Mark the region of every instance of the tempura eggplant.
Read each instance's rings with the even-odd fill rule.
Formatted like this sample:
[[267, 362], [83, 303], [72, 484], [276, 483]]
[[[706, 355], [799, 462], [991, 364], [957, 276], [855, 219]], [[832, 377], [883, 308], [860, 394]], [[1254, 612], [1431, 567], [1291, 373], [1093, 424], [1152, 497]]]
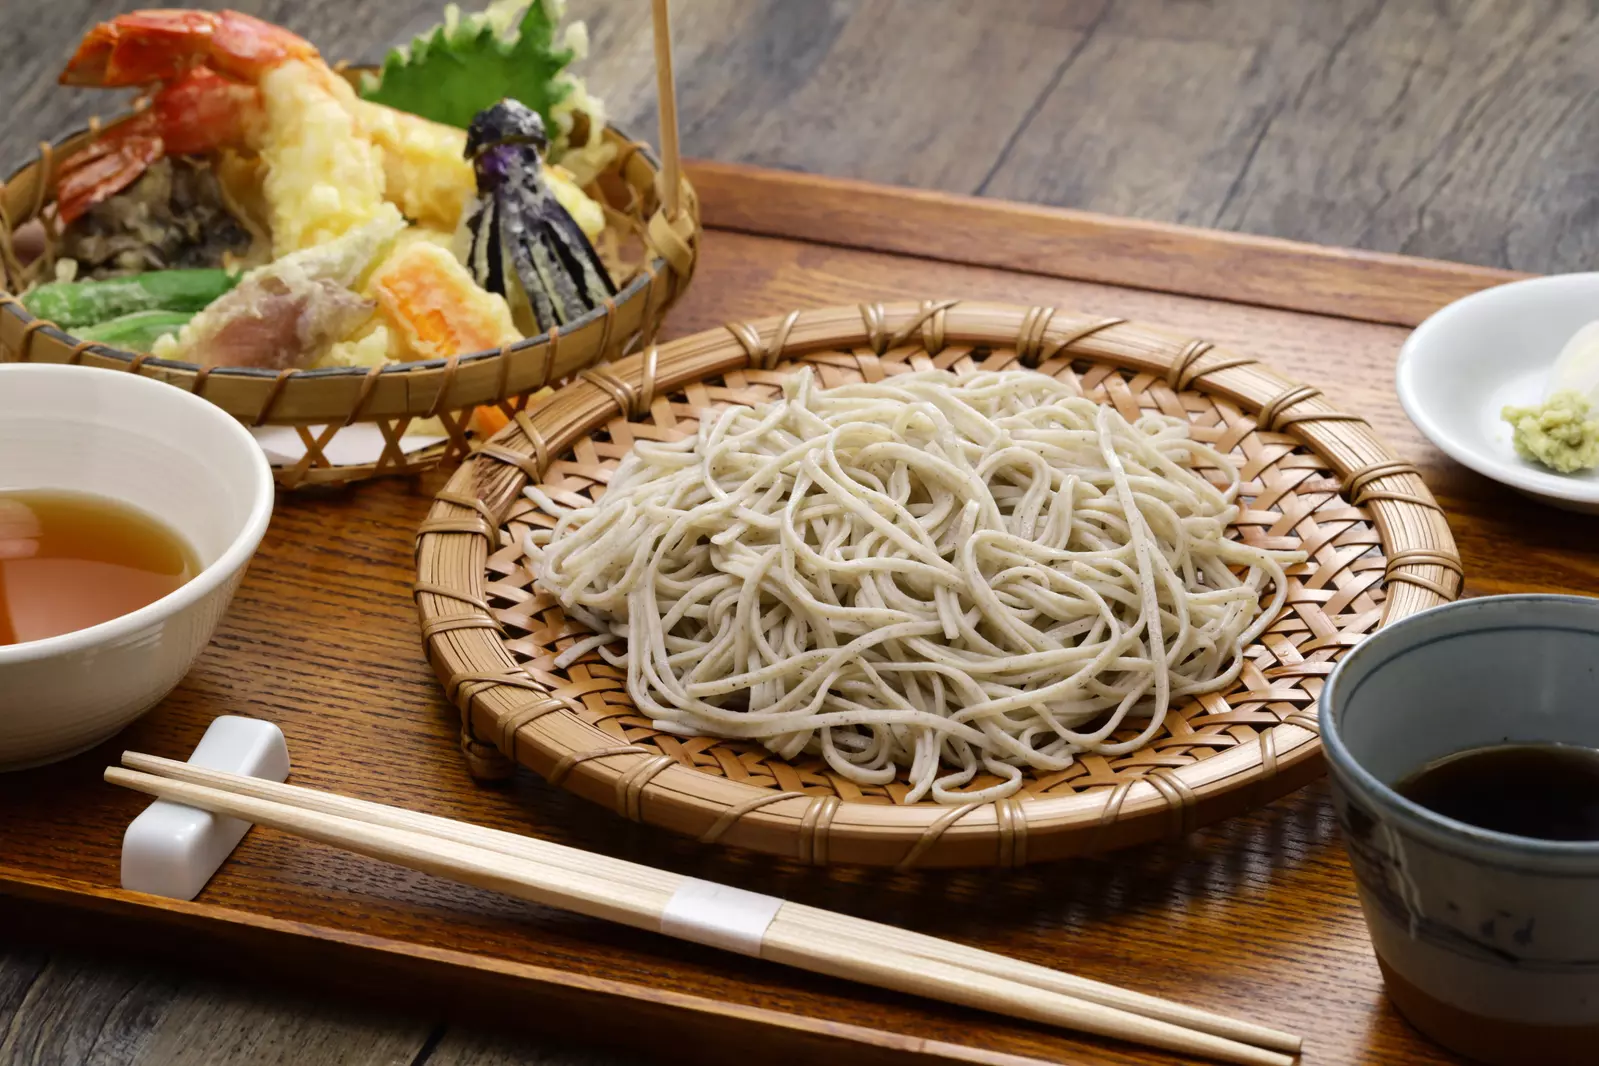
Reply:
[[466, 150], [475, 167], [478, 198], [464, 225], [465, 260], [480, 287], [505, 296], [518, 329], [530, 337], [575, 320], [604, 303], [616, 291], [607, 270], [581, 228], [561, 204], [543, 176], [540, 153], [548, 146], [544, 126], [536, 112], [514, 100], [503, 100], [478, 114], [469, 128]]

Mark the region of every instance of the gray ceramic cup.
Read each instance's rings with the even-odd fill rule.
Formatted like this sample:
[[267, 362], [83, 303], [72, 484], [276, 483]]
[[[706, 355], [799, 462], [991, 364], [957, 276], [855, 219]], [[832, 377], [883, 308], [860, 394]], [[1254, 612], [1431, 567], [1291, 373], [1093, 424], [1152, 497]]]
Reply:
[[1599, 844], [1536, 840], [1484, 830], [1433, 813], [1399, 796], [1391, 786], [1433, 760], [1464, 750], [1508, 742], [1554, 742], [1599, 747], [1599, 598], [1517, 595], [1466, 600], [1427, 611], [1380, 630], [1341, 661], [1321, 693], [1319, 717], [1338, 813], [1371, 937], [1390, 999], [1414, 1025], [1439, 1043], [1483, 1062], [1548, 1066], [1599, 1063]]

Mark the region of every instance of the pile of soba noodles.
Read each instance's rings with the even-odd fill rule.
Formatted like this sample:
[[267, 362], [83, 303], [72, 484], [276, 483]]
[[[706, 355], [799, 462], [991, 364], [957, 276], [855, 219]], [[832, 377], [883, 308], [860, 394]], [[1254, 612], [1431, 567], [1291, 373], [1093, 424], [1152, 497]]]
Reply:
[[[911, 787], [904, 801], [974, 802], [999, 798], [1020, 789], [1025, 770], [1061, 771], [1081, 752], [1127, 753], [1158, 733], [1175, 699], [1229, 687], [1242, 669], [1244, 651], [1276, 614], [1287, 594], [1283, 568], [1304, 556], [1251, 548], [1225, 536], [1237, 512], [1238, 472], [1228, 458], [1190, 438], [1187, 421], [1147, 413], [1134, 424], [1063, 382], [1035, 372], [911, 372], [882, 382], [821, 389], [807, 369], [788, 379], [779, 402], [704, 413], [697, 435], [669, 443], [637, 442], [595, 505], [569, 511], [532, 486], [527, 496], [558, 521], [523, 542], [538, 584], [556, 595], [565, 612], [599, 634], [562, 652], [561, 667], [594, 649], [625, 672], [632, 701], [661, 731], [757, 740], [784, 758], [815, 752], [842, 778], [880, 786], [903, 774]], [[1000, 779], [986, 788], [964, 788], [983, 771]], [[1195, 468], [1219, 472], [1220, 488]]]

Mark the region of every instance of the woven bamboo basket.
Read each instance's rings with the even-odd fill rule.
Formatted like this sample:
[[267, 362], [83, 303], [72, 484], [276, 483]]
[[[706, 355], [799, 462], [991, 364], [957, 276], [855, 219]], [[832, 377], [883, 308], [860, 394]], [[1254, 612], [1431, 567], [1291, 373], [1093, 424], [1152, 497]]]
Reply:
[[[521, 765], [624, 816], [696, 837], [813, 863], [925, 866], [1014, 865], [1109, 849], [1174, 835], [1265, 802], [1310, 780], [1321, 769], [1314, 705], [1323, 679], [1340, 656], [1379, 626], [1456, 597], [1462, 572], [1447, 523], [1414, 467], [1397, 459], [1362, 418], [1337, 412], [1315, 388], [1287, 381], [1252, 359], [1157, 329], [1054, 310], [952, 301], [807, 311], [695, 335], [585, 373], [503, 429], [446, 484], [419, 533], [415, 593], [430, 661], [463, 719], [462, 744], [474, 774], [493, 778]], [[905, 784], [865, 788], [835, 775], [819, 757], [786, 762], [755, 743], [660, 734], [632, 708], [622, 676], [593, 653], [563, 670], [553, 666], [557, 653], [590, 634], [533, 584], [518, 547], [522, 532], [545, 519], [521, 492], [531, 482], [569, 504], [595, 498], [633, 441], [689, 435], [708, 407], [770, 400], [798, 364], [809, 364], [828, 386], [926, 368], [999, 369], [1020, 365], [1069, 379], [1131, 420], [1143, 408], [1188, 418], [1194, 436], [1232, 455], [1247, 480], [1235, 534], [1251, 544], [1308, 552], [1309, 561], [1291, 570], [1287, 606], [1247, 654], [1245, 671], [1232, 689], [1173, 706], [1163, 731], [1138, 750], [1115, 756], [1084, 754], [1066, 771], [1029, 776], [1021, 793], [992, 804], [904, 804]]]
[[[678, 213], [669, 220], [656, 195], [659, 162], [647, 147], [610, 128], [604, 136], [618, 148], [614, 161], [589, 189], [602, 203], [620, 244], [642, 245], [641, 268], [606, 305], [563, 328], [498, 349], [380, 367], [274, 371], [255, 368], [203, 368], [194, 364], [161, 360], [83, 341], [27, 312], [15, 296], [51, 260], [55, 230], [50, 212], [57, 164], [88, 143], [102, 127], [93, 121], [90, 126], [40, 148], [38, 156], [9, 177], [0, 193], [0, 360], [69, 363], [130, 370], [200, 394], [250, 426], [294, 426], [305, 450], [298, 462], [274, 468], [278, 482], [285, 486], [340, 484], [388, 474], [409, 474], [468, 455], [467, 423], [476, 406], [497, 405], [509, 416], [521, 409], [529, 393], [652, 342], [663, 318], [692, 277], [700, 235], [697, 199], [686, 180], [681, 180]], [[373, 423], [383, 432], [384, 450], [374, 461], [336, 466], [323, 452], [341, 429], [357, 423]], [[448, 439], [441, 445], [407, 454], [401, 437], [414, 420], [437, 417]], [[44, 222], [46, 249], [31, 265], [22, 265], [14, 246], [15, 229], [36, 218]]]

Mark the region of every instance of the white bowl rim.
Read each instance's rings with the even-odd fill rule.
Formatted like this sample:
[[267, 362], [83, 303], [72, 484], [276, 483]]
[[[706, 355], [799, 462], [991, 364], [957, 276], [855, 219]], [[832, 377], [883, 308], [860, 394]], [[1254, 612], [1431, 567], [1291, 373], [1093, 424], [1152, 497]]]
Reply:
[[139, 609], [92, 626], [36, 640], [0, 646], [0, 667], [17, 663], [36, 661], [83, 650], [126, 636], [150, 624], [175, 615], [209, 595], [252, 557], [269, 523], [275, 498], [273, 476], [266, 457], [247, 428], [218, 406], [167, 383], [121, 370], [67, 365], [8, 363], [0, 366], [0, 377], [34, 374], [41, 376], [90, 373], [119, 381], [113, 388], [157, 390], [203, 409], [247, 451], [253, 478], [251, 509], [240, 532], [214, 562], [172, 592]]
[[1424, 399], [1426, 385], [1419, 382], [1415, 364], [1417, 350], [1433, 343], [1433, 334], [1441, 330], [1459, 308], [1482, 301], [1515, 299], [1517, 294], [1533, 287], [1569, 287], [1586, 286], [1599, 288], [1599, 271], [1540, 276], [1489, 287], [1454, 301], [1437, 310], [1414, 329], [1401, 346], [1395, 373], [1396, 389], [1402, 408], [1421, 433], [1452, 459], [1486, 477], [1532, 495], [1588, 504], [1599, 504], [1599, 480], [1574, 478], [1495, 457], [1464, 444], [1460, 438], [1447, 432], [1432, 417]]

